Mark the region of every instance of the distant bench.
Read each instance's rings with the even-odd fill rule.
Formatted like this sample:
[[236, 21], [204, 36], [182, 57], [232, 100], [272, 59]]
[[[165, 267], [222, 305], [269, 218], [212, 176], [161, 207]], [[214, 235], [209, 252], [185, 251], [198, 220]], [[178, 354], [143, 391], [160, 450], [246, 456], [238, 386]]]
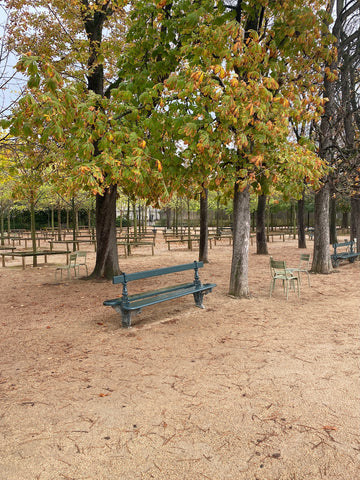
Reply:
[[94, 240], [78, 239], [78, 238], [74, 240], [51, 240], [49, 241], [50, 247], [50, 251], [53, 251], [53, 246], [57, 244], [66, 244], [67, 249], [71, 248], [71, 244], [75, 245], [75, 249], [78, 250], [80, 249], [80, 243], [94, 245], [95, 252], [96, 250], [96, 241]]
[[[169, 300], [179, 298], [186, 295], [193, 294], [196, 306], [204, 309], [203, 302], [204, 295], [210, 293], [216, 284], [211, 283], [201, 284], [197, 269], [203, 267], [203, 262], [194, 261], [193, 263], [178, 265], [128, 274], [123, 273], [122, 275], [113, 277], [113, 284], [123, 284], [122, 296], [114, 299], [103, 301], [104, 306], [110, 306], [121, 315], [123, 327], [131, 327], [131, 313], [140, 313], [142, 308]], [[156, 290], [140, 293], [132, 295], [128, 295], [127, 283], [132, 281], [151, 278], [157, 276], [163, 276], [179, 272], [187, 271], [193, 269], [195, 273], [193, 282], [174, 285]]]
[[119, 246], [123, 246], [124, 248], [124, 253], [125, 257], [126, 257], [132, 253], [132, 247], [145, 246], [151, 246], [152, 256], [154, 255], [154, 242], [138, 241], [121, 241], [116, 243]]
[[[356, 257], [360, 256], [360, 251], [359, 253], [354, 251], [354, 247], [355, 243], [352, 241], [345, 241], [341, 243], [333, 243], [334, 252], [331, 256], [332, 263], [333, 267], [339, 266], [341, 260], [349, 260], [350, 263], [353, 263], [355, 261]], [[345, 249], [345, 251], [343, 250], [339, 252], [338, 249]]]
[[0, 252], [0, 254], [2, 257], [2, 266], [5, 267], [5, 257], [7, 256], [11, 256], [14, 260], [14, 257], [21, 257], [22, 261], [22, 267], [25, 271], [25, 258], [28, 257], [35, 257], [44, 256], [45, 265], [47, 262], [47, 257], [50, 255], [57, 255], [66, 254], [66, 260], [68, 264], [69, 262], [69, 257], [70, 251], [35, 251], [37, 252], [31, 251], [22, 251], [20, 252], [11, 252], [4, 253]]
[[[168, 246], [168, 250], [170, 250], [170, 247], [171, 243], [178, 243], [187, 244], [189, 250], [193, 251], [193, 243], [195, 242], [200, 243], [200, 236], [198, 235], [194, 235], [190, 237], [191, 238], [185, 236], [176, 238], [166, 238], [166, 242]], [[210, 249], [212, 249], [212, 236], [208, 236], [208, 238], [207, 238]]]

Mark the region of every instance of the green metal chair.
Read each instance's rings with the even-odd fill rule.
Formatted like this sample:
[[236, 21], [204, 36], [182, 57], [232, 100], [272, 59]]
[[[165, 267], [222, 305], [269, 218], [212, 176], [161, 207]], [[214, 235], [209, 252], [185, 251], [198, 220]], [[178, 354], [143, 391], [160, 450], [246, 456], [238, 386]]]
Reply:
[[88, 277], [88, 269], [86, 261], [87, 253], [86, 251], [77, 251], [76, 254], [76, 266], [78, 273], [79, 276], [80, 274], [80, 266], [84, 266], [86, 270], [86, 274]]
[[63, 271], [67, 271], [67, 276], [69, 280], [70, 278], [70, 270], [73, 269], [74, 269], [74, 273], [76, 277], [76, 267], [77, 269], [76, 261], [77, 257], [76, 253], [71, 253], [70, 256], [69, 263], [66, 265], [62, 266], [58, 266], [55, 271], [55, 279], [57, 279], [57, 272], [60, 271], [61, 275], [61, 280], [62, 278], [62, 273]]
[[288, 293], [291, 286], [295, 291], [295, 281], [297, 286], [297, 293], [300, 298], [299, 278], [291, 270], [286, 268], [286, 261], [281, 261], [275, 260], [270, 256], [270, 269], [271, 273], [270, 294], [270, 298], [275, 288], [276, 280], [281, 280], [283, 284], [284, 291], [286, 292], [286, 298], [288, 301]]
[[299, 283], [301, 284], [301, 273], [306, 273], [308, 279], [308, 283], [309, 287], [311, 287], [310, 278], [310, 273], [309, 275], [310, 269], [310, 261], [311, 255], [309, 254], [301, 254], [300, 256], [300, 260], [299, 265], [297, 268], [293, 268], [289, 269], [292, 273], [297, 274], [299, 279]]

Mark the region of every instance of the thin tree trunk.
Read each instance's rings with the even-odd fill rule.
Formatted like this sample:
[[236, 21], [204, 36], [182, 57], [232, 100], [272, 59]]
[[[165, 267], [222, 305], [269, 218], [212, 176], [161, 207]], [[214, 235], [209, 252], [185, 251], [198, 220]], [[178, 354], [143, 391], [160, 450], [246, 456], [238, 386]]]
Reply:
[[3, 246], [5, 244], [4, 229], [4, 213], [5, 212], [1, 211], [1, 245]]
[[9, 210], [7, 217], [7, 236], [10, 237], [11, 235], [11, 214]]
[[72, 199], [72, 216], [71, 214], [72, 222], [72, 237], [74, 242], [73, 245], [73, 251], [75, 252], [77, 246], [75, 242], [77, 234], [76, 226], [77, 222], [77, 214], [75, 206], [75, 201], [73, 197]]
[[188, 247], [191, 251], [192, 247], [191, 237], [190, 214], [190, 200], [188, 197], [187, 202], [187, 229], [188, 243]]
[[61, 210], [60, 205], [57, 210], [58, 224], [57, 232], [58, 236], [58, 241], [60, 241], [62, 240], [61, 235]]
[[133, 223], [134, 241], [136, 242], [138, 238], [137, 216], [136, 209], [136, 202], [133, 202], [132, 208], [133, 212]]
[[233, 249], [231, 270], [229, 294], [236, 297], [245, 298], [249, 298], [248, 273], [249, 240], [250, 236], [250, 200], [249, 187], [240, 192], [236, 182], [234, 191], [233, 210]]
[[203, 261], [205, 263], [209, 263], [208, 256], [208, 191], [205, 187], [200, 195], [200, 230], [199, 253], [199, 261]]
[[266, 237], [266, 208], [267, 196], [262, 194], [258, 196], [258, 201], [256, 213], [256, 236], [257, 250], [257, 254], [264, 255], [268, 254], [267, 242]]
[[55, 228], [54, 211], [54, 207], [51, 207], [51, 230], [53, 236], [54, 234]]
[[[35, 201], [32, 197], [30, 203], [30, 217], [31, 229], [32, 251], [35, 252], [37, 251], [36, 239], [36, 235], [35, 214]], [[33, 256], [33, 267], [37, 267], [37, 256]]]
[[112, 279], [112, 277], [121, 274], [118, 259], [116, 232], [116, 209], [117, 187], [114, 185], [105, 190], [104, 195], [96, 195], [96, 239], [97, 243], [96, 262], [94, 270], [91, 275], [91, 277], [99, 278], [103, 276], [108, 279]]
[[298, 200], [298, 248], [306, 248], [305, 224], [305, 205], [304, 192], [302, 198]]
[[331, 187], [330, 204], [330, 221], [329, 226], [330, 224], [330, 244], [333, 244], [337, 242], [336, 220], [336, 199], [334, 195], [333, 194], [333, 190]]

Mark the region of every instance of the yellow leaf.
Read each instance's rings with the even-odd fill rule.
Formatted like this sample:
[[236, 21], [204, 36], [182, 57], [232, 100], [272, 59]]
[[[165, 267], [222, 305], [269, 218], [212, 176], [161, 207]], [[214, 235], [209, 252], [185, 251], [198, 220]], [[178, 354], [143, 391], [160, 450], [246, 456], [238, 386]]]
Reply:
[[159, 172], [162, 172], [162, 165], [160, 161], [158, 160], [156, 160], [156, 165]]

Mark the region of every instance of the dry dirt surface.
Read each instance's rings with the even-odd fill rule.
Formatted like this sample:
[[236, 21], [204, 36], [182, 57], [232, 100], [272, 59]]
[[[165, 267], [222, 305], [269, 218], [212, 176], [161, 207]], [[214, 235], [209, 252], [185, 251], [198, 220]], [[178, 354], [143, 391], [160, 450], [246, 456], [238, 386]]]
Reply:
[[[197, 309], [191, 296], [146, 308], [134, 319], [132, 329], [121, 329], [119, 313], [101, 303], [120, 294], [120, 288], [106, 281], [91, 281], [83, 279], [55, 280], [55, 268], [64, 258], [49, 257], [50, 264], [21, 269], [17, 260], [7, 260], [6, 268], [0, 267], [1, 302], [0, 425], [0, 480], [323, 480], [355, 480], [360, 478], [360, 379], [359, 374], [360, 262], [342, 265], [331, 275], [311, 275], [311, 289], [303, 277], [300, 299], [292, 291], [287, 302], [280, 284], [269, 299], [269, 256], [256, 256], [254, 246], [250, 247], [249, 280], [252, 297], [248, 300], [238, 300], [227, 296], [232, 249], [225, 240], [209, 250], [209, 262], [200, 271], [201, 282], [214, 282], [218, 285], [204, 300], [205, 310]], [[131, 257], [119, 259], [122, 271], [129, 272], [190, 262], [196, 259], [197, 251], [190, 252], [180, 245], [172, 245], [170, 253], [159, 233], [154, 257], [147, 247], [139, 247]], [[276, 259], [285, 259], [289, 267], [297, 265], [300, 252], [294, 239], [269, 243], [269, 252]], [[148, 286], [143, 281], [129, 284], [130, 292], [166, 285], [169, 279], [157, 277]], [[188, 281], [189, 272], [177, 275], [176, 282]], [[94, 266], [94, 253], [89, 251], [88, 264]], [[308, 242], [308, 252], [312, 253], [313, 242]]]

